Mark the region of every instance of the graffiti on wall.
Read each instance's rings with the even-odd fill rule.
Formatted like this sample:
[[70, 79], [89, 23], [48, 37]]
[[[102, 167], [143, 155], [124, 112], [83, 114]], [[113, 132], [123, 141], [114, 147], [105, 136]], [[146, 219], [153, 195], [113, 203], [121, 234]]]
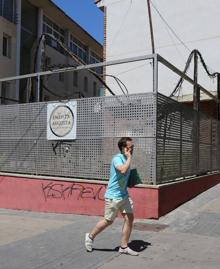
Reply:
[[83, 199], [88, 199], [99, 200], [104, 201], [104, 194], [106, 187], [104, 186], [93, 186], [95, 187], [88, 186], [78, 183], [73, 183], [67, 184], [50, 182], [46, 184], [42, 183], [41, 185], [42, 187], [42, 191], [46, 202], [49, 199], [61, 199], [65, 200], [73, 196], [78, 200]]

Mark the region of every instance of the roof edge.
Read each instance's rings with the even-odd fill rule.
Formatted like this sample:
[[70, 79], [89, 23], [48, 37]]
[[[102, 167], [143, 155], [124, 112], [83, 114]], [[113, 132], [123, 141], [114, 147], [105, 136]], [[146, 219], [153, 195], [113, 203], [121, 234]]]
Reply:
[[73, 19], [68, 15], [58, 6], [51, 0], [48, 0], [49, 2], [61, 12], [63, 13], [65, 17], [66, 17], [71, 21], [77, 25], [81, 30], [82, 28], [82, 31], [86, 34], [92, 39], [99, 45], [103, 48], [103, 45], [98, 41], [89, 33], [81, 26]]

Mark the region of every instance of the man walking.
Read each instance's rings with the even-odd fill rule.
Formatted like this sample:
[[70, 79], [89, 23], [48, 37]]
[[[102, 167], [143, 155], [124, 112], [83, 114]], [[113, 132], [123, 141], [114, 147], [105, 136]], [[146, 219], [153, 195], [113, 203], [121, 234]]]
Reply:
[[128, 244], [132, 229], [134, 217], [133, 212], [132, 202], [128, 194], [127, 188], [128, 180], [130, 173], [130, 165], [131, 165], [133, 149], [134, 147], [132, 139], [129, 137], [122, 137], [118, 142], [120, 153], [114, 156], [111, 163], [110, 173], [110, 177], [106, 191], [105, 196], [105, 208], [104, 219], [100, 220], [93, 229], [90, 233], [86, 233], [85, 240], [85, 246], [87, 251], [90, 252], [93, 250], [93, 243], [96, 236], [106, 228], [112, 224], [117, 216], [118, 212], [120, 211], [124, 219], [124, 224], [123, 224], [121, 240], [121, 245], [119, 249], [119, 253], [124, 254], [128, 254], [137, 257], [138, 253], [129, 248]]

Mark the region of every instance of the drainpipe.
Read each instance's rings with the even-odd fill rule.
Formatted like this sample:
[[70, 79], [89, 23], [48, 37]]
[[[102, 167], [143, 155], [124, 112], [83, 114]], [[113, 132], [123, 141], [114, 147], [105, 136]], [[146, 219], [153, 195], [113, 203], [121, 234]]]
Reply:
[[[19, 76], [20, 74], [20, 59], [21, 41], [21, 0], [16, 0], [16, 76]], [[20, 82], [19, 80], [16, 80], [16, 86], [15, 99], [19, 101]]]

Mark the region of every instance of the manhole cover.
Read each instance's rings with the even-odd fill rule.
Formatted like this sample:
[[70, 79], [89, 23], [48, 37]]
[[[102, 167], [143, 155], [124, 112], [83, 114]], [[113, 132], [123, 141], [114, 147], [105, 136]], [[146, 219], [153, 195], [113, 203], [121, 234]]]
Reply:
[[168, 225], [162, 224], [153, 224], [141, 223], [135, 222], [137, 223], [134, 223], [133, 229], [141, 231], [151, 231], [158, 232], [168, 227]]

